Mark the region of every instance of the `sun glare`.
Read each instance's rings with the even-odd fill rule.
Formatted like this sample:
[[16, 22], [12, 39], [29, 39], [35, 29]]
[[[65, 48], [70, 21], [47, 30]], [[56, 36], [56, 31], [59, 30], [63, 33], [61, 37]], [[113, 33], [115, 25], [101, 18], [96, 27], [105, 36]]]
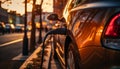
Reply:
[[[22, 15], [23, 15], [25, 11], [24, 10], [24, 3], [22, 3], [26, 0], [11, 0], [11, 3], [6, 2], [3, 4], [2, 5], [3, 8], [8, 9], [8, 11], [16, 11], [16, 12], [21, 14]], [[53, 0], [43, 0], [43, 5], [42, 6], [43, 12], [53, 12]], [[31, 2], [27, 4], [27, 11], [30, 12], [32, 11], [32, 3]], [[40, 0], [37, 0], [36, 3], [36, 4], [40, 4], [40, 1], [39, 3]]]

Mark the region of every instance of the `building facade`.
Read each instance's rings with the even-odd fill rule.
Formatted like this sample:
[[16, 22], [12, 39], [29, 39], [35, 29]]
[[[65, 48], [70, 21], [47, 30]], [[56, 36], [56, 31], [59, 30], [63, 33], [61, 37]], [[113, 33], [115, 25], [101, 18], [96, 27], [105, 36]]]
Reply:
[[10, 24], [16, 24], [16, 11], [10, 11], [8, 16], [8, 20]]
[[0, 22], [8, 23], [6, 22], [8, 22], [8, 15], [7, 10], [0, 7]]

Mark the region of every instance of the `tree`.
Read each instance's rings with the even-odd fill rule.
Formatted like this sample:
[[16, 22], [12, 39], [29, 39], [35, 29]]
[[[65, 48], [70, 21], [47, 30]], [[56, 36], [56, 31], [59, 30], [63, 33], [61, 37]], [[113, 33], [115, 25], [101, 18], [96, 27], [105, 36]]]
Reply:
[[8, 5], [12, 3], [11, 0], [2, 0], [4, 1], [0, 1], [0, 8], [2, 4], [7, 3]]
[[35, 49], [36, 42], [35, 35], [36, 32], [35, 31], [36, 29], [35, 22], [34, 18], [35, 20], [35, 6], [36, 0], [33, 0], [33, 4], [32, 13], [32, 28], [31, 32], [30, 45], [30, 52], [32, 53]]

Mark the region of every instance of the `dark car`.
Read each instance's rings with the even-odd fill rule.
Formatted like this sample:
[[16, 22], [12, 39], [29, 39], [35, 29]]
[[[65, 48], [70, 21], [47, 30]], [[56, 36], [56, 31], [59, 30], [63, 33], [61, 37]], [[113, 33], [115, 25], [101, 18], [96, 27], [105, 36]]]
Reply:
[[0, 22], [0, 34], [4, 34], [5, 32], [5, 26], [4, 22]]
[[24, 30], [24, 25], [22, 24], [16, 24], [15, 28], [15, 32], [23, 32]]
[[[57, 36], [55, 35], [54, 36], [59, 38], [56, 38], [55, 39], [55, 50], [60, 61], [62, 65], [63, 65], [68, 69], [120, 69], [120, 0], [68, 0], [63, 13], [63, 16], [66, 21], [66, 27], [68, 28], [59, 28], [55, 30], [53, 30], [47, 33], [46, 37], [51, 34], [57, 34]], [[56, 17], [57, 14], [52, 14], [47, 18], [50, 20], [56, 20], [60, 21], [61, 20]], [[59, 34], [59, 37], [58, 36]]]
[[5, 29], [6, 33], [14, 33], [15, 31], [15, 25], [13, 24], [6, 24]]

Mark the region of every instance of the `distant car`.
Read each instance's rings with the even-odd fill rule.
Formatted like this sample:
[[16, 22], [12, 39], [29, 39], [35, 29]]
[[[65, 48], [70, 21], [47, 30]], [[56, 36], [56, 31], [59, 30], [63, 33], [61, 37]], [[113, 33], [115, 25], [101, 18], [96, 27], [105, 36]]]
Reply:
[[14, 24], [6, 24], [5, 29], [6, 33], [14, 33], [15, 32], [15, 28]]
[[46, 27], [48, 31], [58, 28], [57, 25], [58, 25], [57, 21], [49, 21], [49, 23], [47, 23]]
[[16, 24], [15, 28], [15, 32], [23, 32], [24, 30], [24, 25], [22, 24]]
[[27, 31], [31, 31], [32, 30], [32, 26], [31, 25], [27, 25]]
[[[42, 24], [42, 28], [41, 29], [44, 30], [47, 28], [47, 22], [43, 21]], [[40, 24], [39, 22], [36, 22], [36, 29], [40, 30]]]
[[4, 22], [0, 22], [0, 33], [3, 34], [5, 33], [5, 26]]

